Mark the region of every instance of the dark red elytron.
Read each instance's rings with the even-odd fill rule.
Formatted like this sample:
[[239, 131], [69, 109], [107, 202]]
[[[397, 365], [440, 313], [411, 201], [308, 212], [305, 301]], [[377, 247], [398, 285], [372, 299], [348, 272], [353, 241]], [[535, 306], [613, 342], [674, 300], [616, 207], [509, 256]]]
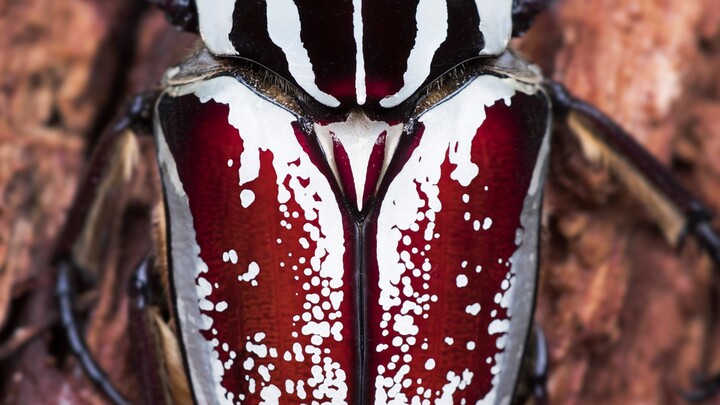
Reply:
[[[339, 403], [437, 400], [446, 403], [488, 401], [500, 394], [511, 395], [514, 387], [499, 383], [518, 371], [509, 366], [505, 348], [520, 349], [527, 333], [529, 312], [512, 308], [515, 300], [533, 301], [537, 243], [537, 219], [523, 225], [521, 218], [537, 218], [546, 149], [542, 147], [548, 127], [548, 101], [540, 89], [491, 75], [479, 75], [450, 100], [417, 116], [415, 125], [401, 133], [394, 150], [388, 148], [382, 177], [370, 202], [357, 212], [354, 196], [345, 195], [332, 158], [339, 148], [324, 150], [316, 131], [303, 131], [299, 118], [263, 100], [238, 78], [223, 76], [177, 89], [180, 96], [164, 96], [160, 101], [160, 160], [168, 200], [175, 285], [186, 350], [196, 394], [257, 403], [272, 397], [284, 403], [303, 403], [311, 398]], [[349, 161], [373, 155], [346, 144]], [[368, 150], [394, 126], [374, 132]], [[344, 178], [362, 177], [368, 171], [360, 170]], [[345, 135], [333, 132], [336, 141]], [[368, 160], [356, 166], [367, 168]]]

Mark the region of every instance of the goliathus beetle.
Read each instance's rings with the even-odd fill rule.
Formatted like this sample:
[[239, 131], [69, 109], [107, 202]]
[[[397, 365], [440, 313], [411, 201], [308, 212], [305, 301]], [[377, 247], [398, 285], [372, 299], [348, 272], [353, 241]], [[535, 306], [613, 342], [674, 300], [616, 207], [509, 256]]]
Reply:
[[[566, 123], [589, 157], [604, 160], [636, 197], [650, 208], [671, 243], [691, 234], [720, 263], [720, 239], [709, 225], [710, 214], [618, 126], [592, 107], [568, 94], [561, 85], [545, 80], [536, 67], [507, 49], [510, 38], [523, 32], [550, 0], [423, 1], [387, 4], [360, 0], [328, 2], [311, 1], [155, 0], [177, 27], [200, 32], [203, 42], [186, 61], [168, 71], [160, 89], [137, 96], [126, 115], [104, 136], [56, 251], [59, 302], [70, 343], [90, 377], [115, 403], [127, 403], [87, 352], [72, 310], [73, 280], [90, 270], [107, 189], [118, 185], [131, 162], [137, 135], [153, 132], [165, 199], [156, 209], [157, 229], [149, 258], [137, 267], [130, 318], [146, 360], [140, 367], [144, 400], [149, 403], [441, 403], [508, 404], [524, 381], [542, 403], [545, 362], [541, 332], [529, 339], [536, 285], [540, 212], [552, 122]], [[536, 346], [533, 360], [524, 363], [524, 354]], [[698, 394], [712, 394], [713, 384]]]

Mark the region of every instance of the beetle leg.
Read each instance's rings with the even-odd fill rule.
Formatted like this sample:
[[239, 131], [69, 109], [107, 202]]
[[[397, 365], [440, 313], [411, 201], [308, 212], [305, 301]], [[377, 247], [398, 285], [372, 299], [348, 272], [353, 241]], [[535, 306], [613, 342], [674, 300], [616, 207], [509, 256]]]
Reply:
[[[138, 373], [143, 386], [142, 393], [145, 404], [160, 405], [172, 403], [168, 395], [168, 391], [160, 371], [162, 368], [160, 350], [156, 337], [154, 315], [151, 311], [152, 296], [150, 282], [149, 259], [144, 259], [134, 273], [129, 288], [129, 294], [131, 298], [131, 306], [130, 315], [132, 344], [138, 366]], [[88, 349], [82, 336], [72, 305], [74, 293], [73, 283], [70, 278], [73, 271], [78, 273], [79, 269], [72, 269], [72, 264], [63, 260], [58, 266], [58, 279], [56, 292], [60, 306], [61, 320], [72, 350], [90, 379], [117, 405], [129, 405], [130, 403], [112, 384], [104, 371], [97, 363]]]
[[166, 381], [163, 377], [162, 351], [155, 325], [155, 313], [153, 309], [149, 263], [149, 259], [145, 259], [134, 273], [129, 288], [129, 294], [131, 298], [130, 313], [130, 332], [137, 371], [142, 389], [142, 397], [145, 404], [162, 405], [171, 403]]
[[73, 284], [70, 279], [70, 274], [77, 271], [69, 261], [61, 261], [57, 267], [57, 282], [56, 293], [59, 305], [62, 325], [64, 329], [72, 351], [81, 364], [89, 379], [114, 403], [118, 405], [128, 405], [130, 404], [124, 396], [118, 392], [109, 380], [106, 374], [100, 367], [90, 353], [80, 331], [80, 327], [74, 313], [72, 301], [74, 293]]
[[554, 112], [561, 122], [565, 122], [579, 141], [585, 155], [592, 160], [603, 161], [607, 166], [639, 201], [649, 209], [661, 227], [666, 238], [671, 244], [677, 245], [689, 234], [695, 237], [714, 262], [720, 266], [720, 236], [712, 228], [710, 224], [712, 217], [709, 210], [697, 199], [677, 182], [669, 172], [617, 124], [594, 107], [587, 103], [574, 97], [560, 83], [550, 82], [545, 85], [552, 99]]
[[[103, 201], [109, 199], [104, 192], [117, 183], [127, 180], [137, 156], [136, 134], [152, 134], [152, 112], [159, 93], [154, 91], [139, 94], [133, 98], [127, 110], [103, 136], [96, 147], [83, 181], [80, 185], [53, 253], [53, 261], [57, 263], [64, 259], [85, 270], [91, 270], [87, 263], [77, 263], [77, 257], [71, 258], [78, 255], [74, 250], [78, 240], [97, 238], [98, 233], [94, 232], [100, 225], [97, 220], [99, 207]], [[89, 246], [94, 244], [88, 241]]]
[[162, 315], [163, 283], [157, 270], [160, 264], [147, 257], [135, 271], [129, 285], [130, 307], [130, 323], [129, 328], [136, 369], [141, 388], [143, 403], [147, 405], [167, 405], [171, 404], [188, 405], [193, 402], [186, 380], [179, 347], [174, 333]]
[[54, 251], [53, 258], [57, 271], [56, 293], [60, 309], [62, 325], [65, 331], [71, 349], [92, 382], [116, 404], [129, 404], [127, 400], [109, 381], [106, 374], [99, 366], [89, 352], [74, 312], [73, 303], [74, 293], [74, 282], [80, 277], [91, 280], [99, 268], [99, 260], [107, 235], [105, 219], [108, 213], [107, 206], [112, 206], [112, 201], [117, 198], [113, 191], [123, 186], [132, 176], [133, 170], [139, 156], [136, 134], [150, 134], [151, 130], [153, 107], [159, 92], [151, 91], [134, 97], [127, 110], [103, 136], [97, 146], [92, 158], [85, 178], [81, 184], [68, 215], [68, 219], [61, 233]]
[[[693, 403], [699, 403], [710, 399], [720, 394], [720, 373], [713, 375], [715, 376], [708, 377], [701, 373], [692, 373], [691, 378], [692, 384], [695, 388], [680, 391], [680, 395], [687, 401]], [[718, 308], [720, 308], [720, 298], [717, 280], [719, 275], [715, 274], [711, 280], [714, 287], [710, 292], [710, 302], [713, 304], [709, 311], [707, 324], [706, 326], [708, 335], [713, 332], [717, 326], [718, 314]]]

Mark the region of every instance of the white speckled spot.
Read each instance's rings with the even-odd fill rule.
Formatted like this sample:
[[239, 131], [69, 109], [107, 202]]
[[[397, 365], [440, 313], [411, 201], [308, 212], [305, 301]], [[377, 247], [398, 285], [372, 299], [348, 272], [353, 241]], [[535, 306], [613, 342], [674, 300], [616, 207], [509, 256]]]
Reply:
[[221, 312], [225, 311], [228, 307], [228, 306], [227, 302], [223, 301], [221, 302], [220, 302], [215, 305], [215, 309], [217, 312]]
[[259, 273], [260, 269], [258, 264], [255, 262], [251, 262], [248, 266], [248, 270], [247, 272], [243, 274], [238, 276], [238, 280], [241, 281], [248, 282], [255, 281], [255, 279]]
[[471, 315], [474, 316], [477, 316], [481, 309], [481, 305], [478, 303], [474, 303], [476, 304], [468, 305], [465, 310], [466, 312], [467, 313]]
[[493, 222], [491, 218], [487, 217], [486, 217], [483, 222], [482, 228], [484, 229], [482, 230], [487, 230], [491, 227]]
[[281, 396], [281, 391], [276, 386], [272, 385], [268, 385], [262, 389], [260, 394], [263, 401], [259, 404], [266, 404], [270, 405], [270, 404], [274, 405], [279, 403], [279, 399]]
[[248, 208], [255, 200], [255, 193], [250, 190], [245, 189], [241, 191], [240, 196], [241, 204], [243, 208]]

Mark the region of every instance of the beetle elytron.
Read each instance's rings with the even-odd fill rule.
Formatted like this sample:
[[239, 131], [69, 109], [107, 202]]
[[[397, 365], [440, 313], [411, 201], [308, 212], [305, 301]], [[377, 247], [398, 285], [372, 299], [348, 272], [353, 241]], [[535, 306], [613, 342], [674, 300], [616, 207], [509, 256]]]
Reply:
[[[709, 216], [701, 205], [677, 185], [656, 162], [611, 121], [555, 84], [544, 80], [536, 67], [515, 55], [507, 46], [549, 1], [514, 0], [408, 1], [349, 0], [328, 2], [310, 0], [155, 0], [178, 27], [199, 31], [203, 44], [183, 64], [168, 70], [161, 91], [139, 96], [128, 115], [104, 138], [93, 167], [95, 177], [82, 190], [56, 254], [59, 272], [58, 293], [69, 338], [85, 369], [116, 403], [126, 403], [87, 353], [71, 310], [72, 276], [84, 269], [77, 245], [92, 243], [80, 235], [98, 226], [92, 219], [103, 203], [102, 188], [91, 185], [112, 177], [108, 162], [134, 142], [134, 133], [153, 132], [164, 192], [163, 215], [154, 250], [158, 263], [145, 262], [137, 271], [135, 316], [142, 320], [141, 343], [149, 355], [151, 382], [144, 383], [145, 401], [212, 404], [250, 403], [509, 404], [515, 395], [532, 320], [537, 275], [539, 219], [553, 113], [573, 130], [587, 155], [605, 159], [622, 180], [639, 186], [638, 197], [650, 205], [667, 237], [673, 242], [690, 233], [720, 262], [720, 241], [708, 224]], [[145, 316], [154, 304], [169, 307], [169, 319]], [[149, 297], [148, 279], [162, 279], [160, 299]]]

